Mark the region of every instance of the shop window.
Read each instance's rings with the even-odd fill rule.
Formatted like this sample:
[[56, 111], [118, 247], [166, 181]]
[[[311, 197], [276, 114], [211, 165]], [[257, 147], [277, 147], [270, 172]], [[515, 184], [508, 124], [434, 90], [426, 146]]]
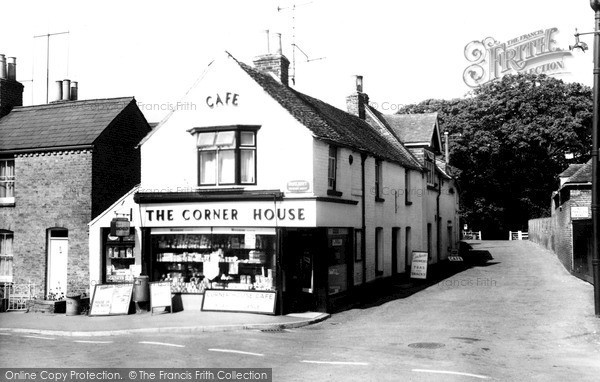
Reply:
[[354, 252], [355, 262], [359, 262], [363, 260], [363, 251], [362, 247], [363, 237], [363, 231], [359, 229], [354, 231]]
[[348, 256], [351, 247], [349, 240], [350, 240], [349, 229], [343, 228], [330, 228], [327, 230], [328, 250], [328, 276], [329, 294], [331, 295], [343, 292], [348, 289]]
[[13, 232], [6, 230], [0, 230], [0, 282], [13, 282]]
[[214, 131], [198, 132], [197, 137], [199, 172], [199, 185], [213, 185], [256, 184], [256, 131], [229, 130], [227, 131]]
[[14, 163], [14, 159], [0, 159], [0, 203], [14, 203], [15, 168]]
[[383, 275], [383, 258], [382, 260], [383, 254], [383, 228], [377, 226], [376, 230], [375, 241], [375, 259], [376, 275]]
[[198, 228], [189, 233], [174, 234], [165, 229], [155, 229], [151, 232], [152, 262], [151, 276], [153, 281], [170, 281], [172, 293], [202, 293], [207, 289], [226, 289], [275, 291], [276, 263], [274, 259], [276, 252], [276, 240], [275, 229], [249, 229], [237, 228], [233, 229], [223, 228]]

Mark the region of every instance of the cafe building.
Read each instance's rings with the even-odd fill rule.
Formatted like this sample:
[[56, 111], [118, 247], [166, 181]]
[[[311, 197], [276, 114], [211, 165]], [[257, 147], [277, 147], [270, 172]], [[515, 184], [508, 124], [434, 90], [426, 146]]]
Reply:
[[[295, 90], [288, 82], [288, 59], [280, 53], [259, 56], [251, 67], [227, 53], [212, 62], [180, 102], [191, 107], [171, 112], [141, 142], [141, 182], [90, 223], [90, 284], [132, 282], [137, 275], [148, 275], [150, 282], [169, 281], [173, 298], [186, 310], [200, 310], [206, 291], [233, 291], [249, 302], [257, 292], [269, 297], [275, 314], [303, 311], [330, 311], [341, 301], [349, 302], [362, 286], [409, 270], [412, 251], [429, 251], [432, 266], [443, 261], [458, 242], [457, 234], [428, 228], [427, 221], [443, 221], [454, 227], [458, 225], [456, 193], [449, 193], [455, 182], [439, 164], [431, 168], [435, 198], [428, 200], [427, 169], [402, 143], [386, 121], [368, 105], [368, 97], [362, 90], [362, 78], [357, 78], [356, 92], [347, 97], [348, 111], [344, 111]], [[116, 236], [111, 230], [117, 219], [130, 227], [125, 236]], [[452, 197], [442, 199], [450, 208], [430, 210], [442, 190]]]

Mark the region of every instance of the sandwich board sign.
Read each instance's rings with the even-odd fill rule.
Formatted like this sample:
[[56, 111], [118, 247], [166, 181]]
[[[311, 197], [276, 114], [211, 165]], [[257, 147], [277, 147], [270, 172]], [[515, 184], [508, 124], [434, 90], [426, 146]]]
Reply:
[[149, 283], [150, 291], [150, 306], [151, 314], [153, 314], [155, 308], [164, 308], [168, 307], [171, 314], [173, 311], [172, 304], [171, 285], [171, 281], [163, 281], [161, 282], [153, 282]]
[[426, 279], [427, 274], [428, 258], [429, 257], [428, 252], [418, 251], [413, 251], [412, 255], [411, 272], [411, 278], [420, 279]]
[[133, 288], [133, 283], [127, 283], [125, 284], [97, 284], [94, 290], [94, 294], [92, 298], [90, 311], [89, 316], [124, 315], [128, 314], [130, 305]]

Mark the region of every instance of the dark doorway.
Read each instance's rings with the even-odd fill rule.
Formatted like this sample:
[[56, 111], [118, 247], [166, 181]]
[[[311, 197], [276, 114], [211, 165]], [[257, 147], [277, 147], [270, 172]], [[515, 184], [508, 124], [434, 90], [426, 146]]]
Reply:
[[283, 291], [283, 313], [311, 311], [326, 311], [327, 306], [326, 281], [323, 274], [319, 270], [323, 268], [320, 264], [319, 251], [325, 248], [326, 241], [324, 231], [317, 229], [285, 229], [283, 232], [282, 249]]
[[573, 220], [573, 273], [579, 277], [589, 282], [593, 282], [592, 271], [592, 220]]
[[392, 230], [392, 275], [396, 275], [398, 272], [398, 258], [400, 251], [399, 252], [400, 244], [400, 234], [401, 232], [399, 227], [393, 227]]

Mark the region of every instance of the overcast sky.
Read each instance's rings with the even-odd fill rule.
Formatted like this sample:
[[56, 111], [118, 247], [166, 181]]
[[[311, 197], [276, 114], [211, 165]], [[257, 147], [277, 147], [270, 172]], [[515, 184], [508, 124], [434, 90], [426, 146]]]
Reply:
[[[558, 27], [557, 45], [566, 50], [574, 41], [572, 35], [577, 27], [580, 32], [593, 30], [594, 15], [587, 0], [454, 0], [337, 1], [331, 0], [297, 0], [294, 13], [292, 0], [236, 1], [120, 1], [105, 0], [91, 4], [81, 1], [11, 1], [3, 3], [0, 27], [0, 53], [17, 57], [18, 77], [26, 86], [25, 105], [46, 103], [46, 38], [33, 38], [34, 35], [70, 31], [68, 35], [50, 37], [50, 83], [66, 78], [79, 82], [80, 99], [132, 96], [147, 106], [143, 110], [149, 121], [159, 121], [166, 113], [162, 105], [175, 104], [215, 56], [226, 50], [241, 61], [251, 63], [253, 57], [267, 52], [265, 30], [282, 33], [284, 54], [292, 61], [292, 25], [295, 25], [296, 43], [311, 59], [326, 58], [308, 62], [303, 54], [296, 50], [296, 89], [345, 109], [345, 97], [353, 88], [353, 74], [364, 75], [364, 88], [373, 102], [389, 105], [383, 112], [392, 113], [395, 105], [418, 102], [425, 99], [463, 97], [470, 89], [463, 81], [463, 72], [469, 64], [464, 55], [465, 46], [471, 41], [492, 37], [501, 43], [537, 30]], [[562, 79], [592, 84], [592, 55], [590, 51], [584, 54], [578, 53], [564, 62], [569, 74]], [[592, 47], [592, 36], [584, 38]]]

